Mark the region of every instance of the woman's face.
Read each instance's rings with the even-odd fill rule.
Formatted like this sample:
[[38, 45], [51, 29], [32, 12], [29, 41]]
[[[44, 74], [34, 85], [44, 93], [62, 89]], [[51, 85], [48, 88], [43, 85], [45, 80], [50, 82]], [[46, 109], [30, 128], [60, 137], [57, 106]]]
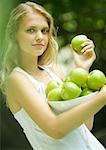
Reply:
[[49, 26], [45, 17], [39, 13], [35, 12], [34, 14], [28, 14], [23, 18], [18, 30], [17, 35], [16, 33], [16, 38], [18, 43], [21, 50], [31, 55], [38, 56], [42, 55], [45, 50], [46, 50], [48, 45], [49, 31]]

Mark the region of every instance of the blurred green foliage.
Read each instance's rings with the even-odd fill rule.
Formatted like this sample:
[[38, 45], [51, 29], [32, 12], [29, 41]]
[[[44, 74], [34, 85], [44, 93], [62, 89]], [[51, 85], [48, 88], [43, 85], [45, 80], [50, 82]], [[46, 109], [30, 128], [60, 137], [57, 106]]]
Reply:
[[[97, 67], [101, 69], [106, 72], [105, 70], [106, 56], [106, 0], [60, 0], [32, 0], [32, 1], [42, 5], [43, 6], [51, 13], [54, 19], [55, 26], [57, 31], [57, 38], [60, 50], [61, 50], [62, 47], [70, 43], [72, 38], [76, 35], [79, 34], [85, 34], [91, 39], [94, 41], [96, 48], [95, 48], [97, 55], [96, 64], [95, 62], [95, 67]], [[7, 22], [9, 15], [9, 11], [21, 2], [25, 2], [27, 0], [2, 0], [2, 6], [3, 4], [5, 9], [2, 10], [2, 19], [4, 23], [4, 25], [2, 22], [2, 26], [3, 30], [4, 30], [6, 22], [5, 23], [4, 18]], [[3, 37], [4, 33], [2, 30], [2, 35]]]

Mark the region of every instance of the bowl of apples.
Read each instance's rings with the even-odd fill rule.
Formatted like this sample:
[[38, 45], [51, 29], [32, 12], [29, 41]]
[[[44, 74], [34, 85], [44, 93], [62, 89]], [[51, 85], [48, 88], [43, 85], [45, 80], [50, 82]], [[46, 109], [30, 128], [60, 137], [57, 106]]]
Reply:
[[46, 87], [45, 92], [47, 96], [49, 106], [50, 106], [53, 111], [57, 114], [64, 112], [74, 107], [86, 102], [90, 100], [93, 100], [93, 97], [96, 95], [106, 82], [106, 78], [104, 73], [102, 71], [98, 70], [97, 69], [90, 72], [89, 73], [85, 70], [81, 68], [76, 68], [70, 72], [67, 76], [65, 80], [61, 83], [56, 80], [53, 80], [49, 81]]

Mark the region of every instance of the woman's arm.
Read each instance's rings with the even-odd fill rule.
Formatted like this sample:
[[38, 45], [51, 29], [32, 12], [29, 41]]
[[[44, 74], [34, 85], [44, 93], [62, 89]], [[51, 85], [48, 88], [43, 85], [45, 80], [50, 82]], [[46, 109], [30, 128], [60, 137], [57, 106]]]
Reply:
[[67, 111], [56, 116], [51, 110], [49, 106], [39, 94], [35, 89], [34, 85], [23, 75], [17, 72], [13, 72], [10, 76], [8, 81], [7, 88], [7, 100], [10, 94], [14, 98], [20, 105], [20, 106], [24, 108], [25, 110], [30, 116], [38, 125], [41, 128], [50, 136], [56, 139], [62, 138], [63, 137], [68, 133], [72, 131], [76, 128], [78, 127], [88, 119], [98, 112], [105, 104], [106, 99], [106, 95], [104, 94], [106, 91], [106, 87], [104, 87], [102, 91], [97, 94], [92, 100], [75, 107]]
[[[77, 67], [81, 67], [88, 71], [89, 73], [89, 70], [92, 64], [96, 58], [96, 56], [94, 50], [94, 45], [93, 41], [92, 41], [88, 39], [88, 41], [84, 43], [83, 43], [82, 47], [83, 45], [82, 54], [82, 55], [77, 54], [72, 48], [71, 46], [71, 48], [73, 56], [73, 60], [76, 66]], [[94, 116], [92, 117], [85, 122], [85, 123], [89, 130], [92, 130], [93, 126], [93, 124]]]

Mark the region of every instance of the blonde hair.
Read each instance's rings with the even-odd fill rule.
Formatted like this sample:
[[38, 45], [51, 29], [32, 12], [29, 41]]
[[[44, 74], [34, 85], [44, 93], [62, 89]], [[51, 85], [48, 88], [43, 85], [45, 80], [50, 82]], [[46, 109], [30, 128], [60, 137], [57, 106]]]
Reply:
[[53, 19], [51, 15], [41, 6], [38, 4], [31, 2], [25, 2], [27, 3], [22, 3], [20, 4], [11, 12], [9, 22], [8, 22], [6, 30], [5, 43], [6, 46], [5, 46], [1, 59], [2, 64], [2, 68], [0, 74], [0, 78], [1, 84], [0, 82], [0, 87], [2, 91], [5, 91], [5, 84], [6, 80], [13, 69], [14, 68], [17, 66], [19, 66], [21, 67], [19, 63], [19, 48], [17, 43], [16, 38], [15, 36], [21, 22], [23, 18], [24, 17], [29, 13], [33, 13], [36, 11], [42, 14], [47, 20], [49, 27], [49, 41], [48, 46], [46, 50], [38, 59], [38, 64], [41, 65], [47, 65], [56, 61], [56, 58], [58, 50], [58, 46], [54, 36], [54, 28]]

